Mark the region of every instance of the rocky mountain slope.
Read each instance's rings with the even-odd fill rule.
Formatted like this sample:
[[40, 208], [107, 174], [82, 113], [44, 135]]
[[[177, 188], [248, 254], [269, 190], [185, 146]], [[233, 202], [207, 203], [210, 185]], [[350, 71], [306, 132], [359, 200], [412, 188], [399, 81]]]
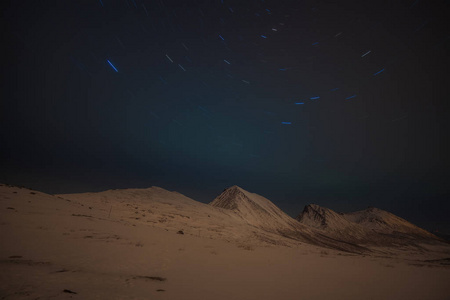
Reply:
[[270, 230], [285, 230], [298, 228], [298, 222], [286, 214], [276, 206], [269, 200], [259, 195], [247, 191], [237, 186], [233, 186], [223, 191], [215, 200], [210, 203], [211, 206], [223, 209], [222, 211], [231, 211], [248, 224], [255, 227]]
[[349, 213], [338, 213], [330, 209], [313, 204], [306, 206], [297, 219], [301, 223], [311, 228], [315, 228], [327, 236], [353, 243], [363, 245], [393, 246], [398, 245], [413, 245], [419, 242], [440, 242], [441, 239], [401, 218], [383, 210], [375, 208], [369, 208], [365, 210]]
[[[249, 192], [237, 186], [232, 186], [221, 193], [215, 200], [210, 203], [211, 206], [218, 209], [223, 212], [228, 213], [242, 221], [251, 228], [257, 229], [259, 239], [264, 240], [269, 243], [279, 244], [280, 239], [286, 241], [287, 240], [295, 244], [302, 242], [328, 248], [337, 249], [344, 251], [360, 253], [365, 252], [369, 252], [370, 250], [351, 242], [336, 239], [325, 234], [313, 227], [301, 223], [286, 214], [269, 200], [257, 194]], [[266, 235], [269, 233], [278, 237], [274, 239], [268, 239]]]
[[402, 234], [409, 235], [413, 238], [436, 239], [437, 237], [429, 232], [393, 214], [383, 210], [375, 208], [369, 208], [364, 210], [345, 214], [344, 217], [349, 221], [358, 224], [367, 229], [378, 233], [387, 234], [401, 233]]

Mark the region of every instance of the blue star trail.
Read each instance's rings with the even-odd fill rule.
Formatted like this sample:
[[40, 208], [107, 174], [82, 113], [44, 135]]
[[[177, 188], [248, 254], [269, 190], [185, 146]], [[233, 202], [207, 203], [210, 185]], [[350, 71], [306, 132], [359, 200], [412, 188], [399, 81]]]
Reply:
[[115, 72], [118, 72], [117, 68], [109, 61], [111, 60], [107, 60], [108, 64], [113, 68]]

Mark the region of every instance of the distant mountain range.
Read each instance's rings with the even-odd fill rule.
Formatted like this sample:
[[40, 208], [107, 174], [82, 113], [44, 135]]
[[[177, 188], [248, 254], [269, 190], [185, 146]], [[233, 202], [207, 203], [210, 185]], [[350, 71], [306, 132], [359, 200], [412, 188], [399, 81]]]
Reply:
[[401, 218], [393, 214], [383, 210], [375, 208], [369, 208], [365, 210], [349, 213], [338, 213], [330, 209], [311, 204], [306, 206], [303, 211], [297, 218], [299, 222], [305, 225], [316, 229], [328, 236], [345, 241], [360, 244], [370, 245], [391, 246], [405, 245], [412, 244], [418, 241], [435, 240], [441, 239], [425, 230], [420, 228]]
[[[313, 204], [307, 205], [299, 216], [295, 219], [286, 214], [269, 200], [257, 194], [251, 193], [237, 186], [233, 186], [226, 189], [209, 204], [200, 203], [181, 194], [156, 187], [144, 189], [131, 189], [111, 190], [95, 193], [64, 194], [53, 196], [38, 192], [32, 192], [39, 196], [42, 204], [51, 207], [53, 203], [60, 205], [71, 203], [65, 210], [69, 212], [75, 206], [85, 212], [75, 214], [89, 218], [107, 220], [129, 224], [144, 224], [177, 232], [215, 239], [232, 240], [257, 244], [294, 246], [303, 243], [355, 253], [374, 252], [380, 247], [402, 249], [420, 249], [417, 251], [426, 251], [422, 245], [431, 244], [445, 244], [445, 240], [430, 233], [393, 214], [379, 209], [373, 208], [351, 213], [341, 213]], [[30, 196], [20, 188], [2, 185], [0, 190], [19, 203], [28, 201]]]
[[375, 208], [369, 208], [365, 210], [349, 213], [337, 213], [330, 209], [313, 204], [306, 206], [301, 214], [295, 220], [282, 211], [269, 200], [259, 195], [248, 192], [236, 186], [227, 189], [209, 205], [232, 211], [250, 225], [304, 241], [308, 241], [316, 244], [346, 249], [353, 248], [361, 251], [361, 247], [378, 246], [396, 246], [415, 245], [419, 242], [443, 241], [442, 239], [418, 227], [403, 219], [388, 212]]

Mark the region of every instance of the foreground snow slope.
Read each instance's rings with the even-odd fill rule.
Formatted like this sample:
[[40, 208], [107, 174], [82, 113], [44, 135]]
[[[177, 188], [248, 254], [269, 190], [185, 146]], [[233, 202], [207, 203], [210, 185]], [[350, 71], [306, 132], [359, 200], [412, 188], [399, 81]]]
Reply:
[[[121, 199], [116, 201], [109, 192], [100, 196], [92, 194], [91, 199], [67, 199], [26, 189], [1, 185], [0, 190], [0, 299], [7, 299], [237, 299], [350, 299], [447, 299], [450, 294], [450, 271], [448, 267], [448, 249], [436, 249], [418, 258], [412, 255], [386, 257], [355, 255], [301, 243], [292, 244], [288, 247], [265, 243], [260, 243], [258, 239], [227, 239], [229, 230], [236, 224], [238, 230], [249, 226], [239, 217], [208, 205], [201, 205], [176, 194], [159, 189], [147, 191], [129, 190], [120, 192]], [[193, 228], [207, 222], [212, 226], [216, 223], [218, 219], [218, 231], [203, 230], [198, 233]], [[150, 200], [141, 199], [140, 192], [149, 195]], [[176, 234], [180, 229], [184, 229], [184, 234]], [[179, 228], [184, 223], [186, 228]]]

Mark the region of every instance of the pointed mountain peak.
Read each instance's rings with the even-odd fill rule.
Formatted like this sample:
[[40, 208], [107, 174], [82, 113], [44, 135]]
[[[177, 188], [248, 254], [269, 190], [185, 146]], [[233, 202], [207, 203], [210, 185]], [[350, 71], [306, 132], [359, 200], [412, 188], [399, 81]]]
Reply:
[[304, 215], [313, 214], [318, 214], [324, 218], [328, 216], [336, 214], [337, 215], [342, 215], [328, 208], [319, 206], [320, 205], [314, 204], [308, 204], [310, 205], [306, 205], [302, 213], [299, 217], [299, 218]]
[[238, 189], [242, 190], [242, 188], [238, 187], [240, 186], [234, 185], [230, 187], [225, 190], [233, 190]]
[[337, 213], [330, 209], [320, 206], [316, 204], [310, 204], [306, 205], [303, 211], [297, 218], [297, 220], [306, 225], [314, 227], [327, 227], [331, 224], [333, 224], [337, 222], [342, 223], [342, 219], [341, 214]]
[[247, 191], [235, 185], [226, 189], [215, 199], [209, 205], [219, 208], [233, 211], [235, 215], [243, 219], [248, 223], [254, 226], [273, 229], [276, 228], [291, 228], [296, 221], [283, 212], [269, 200], [259, 195]]
[[243, 201], [248, 198], [245, 194], [246, 191], [239, 187], [235, 185], [233, 186], [225, 189], [214, 201], [210, 203], [212, 206], [219, 207], [224, 209], [228, 209], [233, 210], [238, 208], [238, 203]]
[[380, 209], [372, 206], [369, 206], [368, 208], [363, 211], [370, 212], [382, 212], [384, 211]]
[[224, 190], [223, 192], [233, 193], [246, 192], [245, 190], [240, 187], [236, 185], [234, 185], [225, 189]]
[[305, 206], [303, 212], [314, 211], [318, 211], [326, 209], [327, 208], [324, 208], [316, 204], [310, 204]]

